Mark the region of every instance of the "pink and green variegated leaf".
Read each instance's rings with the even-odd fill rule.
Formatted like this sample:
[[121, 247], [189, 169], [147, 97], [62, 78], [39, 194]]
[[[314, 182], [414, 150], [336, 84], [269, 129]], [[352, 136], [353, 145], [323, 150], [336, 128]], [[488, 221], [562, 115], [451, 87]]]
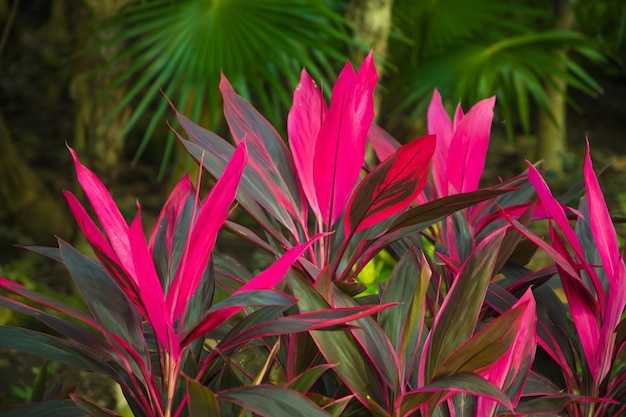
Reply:
[[[572, 275], [557, 264], [557, 268], [577, 332], [579, 336], [590, 371], [595, 381], [599, 382], [600, 369], [601, 363], [598, 363], [598, 354], [603, 356], [603, 352], [598, 352], [600, 340], [600, 326], [598, 320], [596, 301], [589, 293], [587, 289], [577, 275]], [[551, 233], [551, 242], [553, 247], [564, 256], [568, 257], [569, 255], [565, 246], [559, 235], [552, 228]]]
[[[284, 244], [288, 243], [276, 226], [267, 216], [266, 211], [269, 213], [285, 227], [292, 225], [292, 220], [286, 209], [275, 201], [270, 185], [265, 183], [254, 171], [249, 165], [244, 172], [237, 195], [237, 201], [276, 239]], [[201, 164], [204, 169], [215, 179], [219, 178], [223, 173], [228, 162], [232, 157], [235, 148], [223, 138], [197, 125], [174, 109], [178, 122], [188, 135], [189, 140], [184, 139], [178, 132], [174, 132], [181, 143], [192, 157]]]
[[[311, 335], [323, 356], [329, 364], [333, 365], [334, 370], [348, 388], [354, 393], [356, 397], [365, 407], [369, 407], [368, 399], [374, 401], [381, 406], [387, 402], [385, 391], [377, 373], [376, 369], [352, 334], [348, 332], [327, 332], [319, 331], [311, 331]], [[304, 313], [328, 309], [330, 306], [318, 291], [298, 276], [294, 275], [289, 277], [289, 282], [298, 301], [299, 310]]]
[[190, 235], [177, 273], [167, 294], [166, 303], [169, 307], [172, 315], [172, 321], [180, 317], [200, 282], [216, 240], [219, 231], [223, 225], [229, 213], [230, 207], [235, 199], [240, 179], [247, 162], [247, 151], [246, 142], [242, 141], [235, 151], [224, 172], [202, 205]]
[[[490, 369], [480, 374], [487, 380], [499, 387], [508, 394], [514, 404], [518, 403], [532, 364], [534, 359], [536, 346], [536, 313], [535, 302], [531, 290], [527, 290], [511, 311], [519, 310], [520, 312], [514, 323], [506, 323], [515, 333], [515, 338], [510, 348], [505, 354], [492, 364]], [[477, 404], [477, 415], [488, 416], [493, 414], [497, 406], [493, 401], [480, 397]], [[500, 323], [504, 327], [505, 323]]]
[[[554, 198], [548, 186], [536, 168], [527, 161], [528, 169], [528, 179], [534, 187], [547, 213], [550, 217], [558, 226], [576, 255], [580, 260], [585, 259], [583, 251], [579, 241], [574, 231], [571, 227], [563, 206]], [[583, 262], [583, 266], [588, 274], [594, 287], [599, 305], [605, 304], [605, 294], [601, 283], [595, 271], [587, 263]]]
[[396, 401], [396, 411], [394, 415], [405, 417], [411, 416], [414, 411], [428, 405], [429, 408], [425, 415], [431, 416], [436, 406], [454, 394], [461, 393], [487, 398], [497, 402], [503, 405], [510, 410], [514, 408], [511, 402], [507, 395], [494, 385], [477, 375], [470, 373], [461, 373], [455, 375], [444, 377], [416, 390], [408, 392]]
[[422, 190], [427, 180], [431, 160], [435, 147], [435, 137], [431, 135], [419, 138], [401, 147], [389, 158], [377, 166], [359, 183], [348, 204], [346, 219], [344, 223], [346, 236], [377, 224], [398, 213], [410, 204]]
[[448, 195], [448, 155], [454, 132], [454, 127], [452, 122], [443, 105], [441, 96], [435, 88], [427, 113], [428, 125], [428, 133], [436, 136], [437, 140], [436, 148], [432, 160], [432, 172], [434, 185], [440, 197], [444, 197]]
[[356, 74], [350, 63], [346, 64], [333, 88], [329, 109], [319, 131], [313, 161], [313, 176], [317, 200], [322, 218], [321, 222], [329, 229], [343, 211], [357, 181], [364, 162], [367, 137], [374, 115], [373, 102], [373, 94], [377, 79], [373, 56], [371, 52], [366, 58]]
[[[309, 242], [297, 246], [290, 249], [276, 261], [267, 268], [234, 292], [235, 295], [246, 291], [268, 289], [272, 288], [278, 284], [283, 278], [287, 272], [309, 246], [323, 235], [316, 235]], [[187, 345], [223, 323], [235, 314], [240, 311], [243, 307], [232, 306], [206, 314], [197, 321], [185, 334], [183, 338], [183, 347]]]
[[172, 191], [166, 202], [161, 210], [152, 230], [149, 241], [149, 248], [152, 252], [154, 248], [156, 236], [160, 229], [165, 228], [165, 246], [171, 252], [174, 242], [174, 234], [176, 227], [176, 223], [179, 218], [188, 199], [194, 195], [194, 187], [190, 179], [188, 174], [185, 174]]
[[68, 147], [73, 158], [76, 170], [77, 178], [91, 204], [99, 220], [120, 263], [132, 279], [136, 279], [133, 263], [128, 240], [128, 225], [117, 207], [113, 199], [104, 185], [94, 173], [81, 164], [74, 150]]
[[288, 211], [294, 218], [298, 219], [301, 225], [306, 226], [306, 212], [302, 211], [306, 204], [306, 200], [296, 174], [292, 158], [284, 142], [268, 121], [248, 102], [240, 96], [236, 94], [226, 78], [222, 73], [220, 88], [224, 102], [224, 114], [236, 144], [245, 139], [248, 143], [249, 163], [254, 172], [271, 188], [274, 199]]
[[303, 68], [300, 81], [293, 94], [293, 103], [288, 116], [288, 139], [299, 179], [307, 199], [317, 218], [321, 217], [318, 205], [313, 175], [313, 159], [319, 132], [327, 111], [327, 106], [321, 93], [307, 72]]
[[448, 181], [455, 193], [475, 191], [478, 187], [484, 169], [484, 165], [487, 152], [495, 102], [495, 97], [482, 100], [474, 105], [467, 114], [456, 123], [454, 134], [449, 146], [447, 164], [448, 174]]
[[[445, 359], [463, 343], [471, 337], [474, 331], [489, 283], [494, 273], [493, 269], [502, 240], [505, 234], [505, 230], [498, 230], [481, 242], [464, 263], [443, 303], [439, 312], [435, 318], [435, 322], [426, 342], [426, 353], [420, 363], [420, 376], [424, 379], [424, 383], [430, 382]], [[457, 318], [462, 314], [463, 320]]]
[[[534, 309], [528, 309], [529, 301], [525, 300], [524, 304], [518, 305], [489, 323], [477, 333], [463, 343], [443, 361], [436, 370], [435, 379], [463, 372], [480, 373], [484, 378], [487, 374], [494, 378], [488, 380], [497, 386], [501, 386], [507, 374], [507, 369], [493, 369], [501, 359], [505, 359], [507, 363], [500, 365], [510, 365], [511, 358], [509, 353], [516, 342], [528, 343], [528, 330], [531, 326], [534, 332], [535, 324], [533, 319], [534, 315]], [[535, 338], [529, 341], [534, 346]], [[529, 313], [533, 313], [532, 317]]]
[[368, 136], [368, 140], [374, 150], [379, 161], [383, 161], [390, 157], [402, 144], [399, 142], [383, 129], [375, 123], [372, 123]]
[[177, 358], [180, 353], [178, 339], [176, 336], [170, 312], [166, 305], [164, 291], [157, 273], [152, 257], [145, 240], [140, 214], [138, 213], [129, 230], [129, 235], [135, 269], [139, 275], [137, 278], [139, 291], [142, 303], [148, 316], [147, 318], [154, 331], [156, 337], [160, 344], [172, 357]]

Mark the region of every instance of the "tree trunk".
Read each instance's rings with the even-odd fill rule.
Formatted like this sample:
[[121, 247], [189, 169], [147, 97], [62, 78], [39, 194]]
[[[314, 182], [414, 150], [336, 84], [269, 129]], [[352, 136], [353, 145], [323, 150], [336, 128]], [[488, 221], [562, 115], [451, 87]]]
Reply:
[[[21, 156], [13, 141], [2, 114], [0, 112], [0, 198], [8, 212], [19, 227], [39, 245], [56, 245], [56, 235], [68, 238], [72, 235], [74, 223], [66, 206], [55, 194], [51, 194], [49, 189], [45, 183]], [[59, 198], [61, 194], [59, 189]]]
[[[126, 94], [126, 85], [120, 85], [100, 96], [123, 71], [123, 64], [105, 68], [105, 63], [118, 55], [123, 46], [119, 44], [98, 47], [94, 53], [81, 55], [74, 63], [74, 77], [71, 84], [71, 91], [76, 107], [74, 146], [86, 154], [92, 166], [100, 173], [106, 173], [114, 177], [123, 149], [122, 134], [131, 115], [130, 106], [115, 113], [112, 111]], [[74, 16], [72, 20], [77, 26], [75, 30], [77, 40], [75, 49], [77, 53], [82, 53], [89, 48], [115, 36], [113, 31], [94, 30], [94, 26], [100, 21], [112, 16], [129, 3], [129, 0], [83, 0], [88, 7], [73, 7]], [[88, 74], [99, 68], [94, 74]]]
[[[544, 167], [558, 177], [562, 177], [564, 162], [567, 151], [567, 121], [566, 117], [567, 109], [567, 82], [560, 78], [555, 77], [549, 82], [545, 83], [545, 92], [548, 97], [553, 118], [547, 113], [542, 111], [538, 112], [538, 130], [537, 157], [544, 160]], [[573, 6], [571, 0], [558, 0], [556, 6], [555, 29], [571, 29], [574, 19]], [[557, 53], [565, 57], [568, 52], [560, 49]]]
[[[359, 45], [364, 45], [364, 48], [360, 48], [353, 51], [351, 58], [353, 64], [358, 65], [364, 58], [368, 49], [372, 49], [378, 58], [375, 63], [380, 81], [384, 76], [384, 63], [387, 56], [388, 42], [392, 19], [392, 10], [393, 0], [351, 0], [347, 14], [347, 19], [353, 26], [355, 31], [354, 37]], [[374, 97], [374, 121], [375, 123], [379, 114], [381, 100], [381, 96], [378, 91]], [[366, 156], [366, 160], [369, 164], [373, 164], [376, 159], [372, 147], [368, 145]]]

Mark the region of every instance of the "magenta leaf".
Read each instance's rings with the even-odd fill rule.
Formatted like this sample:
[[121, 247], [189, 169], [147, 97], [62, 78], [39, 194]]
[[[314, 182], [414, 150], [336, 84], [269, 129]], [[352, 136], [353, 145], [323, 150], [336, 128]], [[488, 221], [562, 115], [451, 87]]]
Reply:
[[317, 218], [321, 217], [318, 206], [313, 173], [313, 160], [315, 153], [316, 145], [321, 125], [326, 116], [327, 106], [321, 93], [314, 82], [305, 70], [302, 70], [300, 81], [293, 94], [293, 103], [288, 116], [288, 133], [289, 143], [293, 156], [299, 179], [307, 199]]
[[368, 135], [368, 139], [374, 150], [379, 161], [384, 161], [394, 153], [401, 145], [397, 140], [375, 123], [372, 123]]
[[389, 158], [377, 166], [362, 180], [353, 194], [348, 205], [345, 224], [346, 236], [377, 224], [406, 208], [417, 196], [422, 190], [426, 182], [430, 165], [430, 160], [435, 148], [435, 137], [431, 135], [419, 138], [401, 147]]
[[467, 114], [460, 119], [455, 125], [455, 131], [449, 147], [447, 164], [448, 174], [448, 181], [455, 193], [475, 191], [478, 187], [483, 171], [489, 140], [491, 125], [493, 117], [493, 108], [495, 104], [495, 97], [482, 100], [474, 105]]
[[435, 89], [427, 112], [428, 126], [428, 133], [436, 136], [437, 140], [436, 148], [432, 160], [432, 171], [434, 184], [439, 196], [442, 197], [449, 195], [448, 188], [448, 154], [454, 131], [453, 125], [443, 105], [441, 96], [437, 89]]
[[373, 103], [373, 94], [377, 78], [372, 52], [364, 61], [356, 75], [350, 63], [345, 66], [333, 88], [329, 109], [319, 131], [313, 161], [313, 176], [318, 204], [323, 222], [328, 230], [343, 211], [358, 178], [364, 162], [367, 136], [374, 116]]
[[190, 235], [181, 263], [167, 295], [166, 302], [170, 309], [174, 321], [181, 316], [199, 283], [205, 270], [219, 231], [223, 225], [229, 213], [230, 207], [235, 198], [238, 184], [247, 162], [247, 152], [246, 143], [244, 140], [237, 148], [224, 172], [202, 205]]
[[232, 87], [223, 74], [220, 83], [220, 88], [224, 101], [224, 113], [235, 142], [239, 143], [245, 139], [248, 144], [249, 163], [254, 172], [272, 190], [274, 201], [286, 209], [289, 214], [299, 220], [300, 225], [306, 225], [306, 217], [303, 208], [306, 203], [301, 187], [296, 176], [292, 158], [284, 142], [268, 121], [264, 118], [244, 99], [235, 93]]

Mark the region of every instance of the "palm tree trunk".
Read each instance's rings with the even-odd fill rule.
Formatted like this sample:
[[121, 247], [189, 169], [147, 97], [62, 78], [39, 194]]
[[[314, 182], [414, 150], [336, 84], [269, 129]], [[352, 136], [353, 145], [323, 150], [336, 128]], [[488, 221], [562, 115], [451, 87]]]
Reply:
[[[538, 115], [538, 130], [537, 157], [544, 160], [544, 167], [559, 177], [563, 176], [563, 166], [567, 151], [567, 120], [566, 116], [567, 110], [567, 82], [560, 78], [555, 77], [545, 85], [545, 92], [549, 100], [552, 116], [546, 112], [540, 111]], [[557, 9], [555, 24], [555, 29], [570, 29], [574, 20], [572, 0], [559, 0], [556, 5]], [[565, 57], [568, 51], [562, 50], [557, 52]]]
[[[358, 44], [363, 44], [364, 48], [357, 49], [352, 53], [351, 60], [355, 65], [363, 61], [366, 54], [367, 49], [373, 49], [377, 57], [375, 64], [380, 80], [384, 75], [384, 62], [387, 56], [388, 42], [392, 19], [392, 12], [393, 0], [351, 0], [347, 14], [347, 19], [353, 26], [355, 30], [354, 37]], [[381, 102], [381, 97], [380, 93], [375, 93], [374, 98], [374, 121], [375, 123], [379, 114]], [[376, 158], [372, 147], [368, 145], [366, 156], [366, 160], [369, 164], [373, 164]]]

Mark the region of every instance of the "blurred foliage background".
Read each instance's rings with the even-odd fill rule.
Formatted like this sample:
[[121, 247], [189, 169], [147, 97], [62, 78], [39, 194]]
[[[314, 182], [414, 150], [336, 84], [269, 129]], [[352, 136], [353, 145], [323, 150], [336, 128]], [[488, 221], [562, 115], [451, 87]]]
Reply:
[[[347, 57], [356, 65], [373, 47], [381, 77], [376, 97], [377, 122], [404, 143], [425, 131], [424, 112], [436, 86], [452, 111], [460, 100], [466, 108], [479, 99], [496, 94], [497, 102], [493, 145], [513, 149], [513, 154], [495, 151], [495, 175], [507, 176], [501, 169], [522, 170], [523, 160], [544, 158], [556, 177], [568, 177], [568, 129], [576, 128], [576, 136], [569, 140], [582, 145], [585, 131], [606, 135], [599, 137], [618, 170], [625, 167], [624, 131], [607, 131], [597, 125], [624, 126], [622, 113], [626, 102], [626, 2], [617, 0], [81, 0], [0, 0], [0, 275], [21, 279], [26, 285], [71, 293], [70, 286], [56, 275], [53, 267], [11, 244], [55, 245], [56, 236], [75, 241], [73, 222], [62, 198], [62, 190], [75, 188], [71, 162], [64, 143], [71, 145], [111, 188], [120, 205], [134, 211], [137, 197], [147, 213], [160, 207], [165, 190], [191, 165], [169, 131], [168, 123], [174, 123], [167, 98], [184, 114], [206, 127], [225, 135], [218, 84], [222, 73], [246, 97], [283, 133], [294, 87], [304, 66], [327, 94]], [[618, 185], [610, 185], [617, 201], [626, 201]]]

